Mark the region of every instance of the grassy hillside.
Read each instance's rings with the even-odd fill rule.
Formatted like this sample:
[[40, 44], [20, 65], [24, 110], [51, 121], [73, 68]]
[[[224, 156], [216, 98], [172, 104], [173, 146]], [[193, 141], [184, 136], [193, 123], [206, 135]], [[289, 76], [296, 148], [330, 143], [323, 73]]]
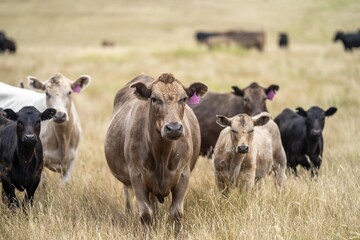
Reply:
[[[48, 188], [39, 188], [35, 195], [34, 207], [27, 218], [21, 211], [13, 214], [0, 202], [0, 239], [143, 239], [136, 213], [131, 216], [125, 215], [122, 185], [110, 173], [103, 153], [104, 135], [111, 116], [113, 98], [117, 90], [134, 77], [143, 72], [155, 77], [164, 72], [171, 72], [186, 85], [198, 81], [206, 83], [212, 91], [229, 92], [232, 84], [243, 88], [255, 80], [265, 87], [271, 84], [280, 84], [280, 90], [273, 101], [268, 102], [269, 111], [274, 117], [286, 107], [293, 108], [300, 106], [306, 109], [317, 104], [325, 109], [335, 105], [339, 112], [327, 119], [324, 134], [325, 142], [324, 161], [317, 181], [311, 181], [308, 173], [302, 170], [298, 179], [290, 176], [283, 192], [276, 191], [272, 178], [266, 179], [251, 193], [244, 195], [236, 191], [227, 199], [221, 199], [214, 183], [212, 162], [201, 157], [194, 170], [185, 203], [185, 239], [360, 239], [360, 200], [359, 140], [358, 130], [360, 98], [360, 49], [356, 50], [351, 54], [345, 53], [341, 44], [331, 42], [336, 30], [354, 31], [360, 28], [360, 2], [353, 0], [290, 1], [282, 0], [229, 1], [221, 2], [213, 0], [207, 1], [108, 1], [83, 0], [73, 1], [50, 1], [1, 0], [0, 5], [0, 28], [5, 30], [8, 36], [17, 40], [18, 52], [14, 55], [0, 55], [0, 81], [16, 85], [30, 75], [45, 80], [58, 71], [74, 80], [80, 75], [87, 74], [93, 78], [90, 86], [82, 93], [74, 97], [82, 122], [83, 134], [78, 161], [69, 186], [60, 186], [59, 176], [47, 170]], [[235, 28], [265, 30], [267, 35], [267, 42], [264, 53], [236, 48], [209, 50], [193, 41], [196, 30], [226, 30]], [[168, 198], [157, 217], [157, 224], [147, 237], [153, 239], [173, 239], [168, 209], [171, 202]], [[282, 52], [276, 45], [278, 31], [287, 31], [290, 36], [290, 49]], [[99, 43], [104, 39], [112, 39], [117, 45], [113, 48], [102, 48]]]

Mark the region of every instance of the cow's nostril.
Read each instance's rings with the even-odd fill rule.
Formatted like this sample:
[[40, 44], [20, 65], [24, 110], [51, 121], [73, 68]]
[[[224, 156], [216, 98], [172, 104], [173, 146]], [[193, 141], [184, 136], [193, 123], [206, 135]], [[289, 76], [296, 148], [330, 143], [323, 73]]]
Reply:
[[55, 122], [64, 122], [66, 119], [66, 115], [67, 117], [66, 113], [61, 112], [57, 112], [55, 116], [53, 118]]
[[320, 136], [321, 134], [321, 130], [319, 129], [312, 129], [311, 132], [312, 135], [315, 136]]
[[249, 149], [248, 146], [244, 145], [241, 145], [237, 147], [237, 152], [242, 153], [247, 153]]
[[183, 124], [175, 123], [170, 123], [166, 125], [166, 129], [171, 132], [178, 132], [182, 131], [183, 126], [181, 125]]
[[25, 140], [30, 141], [34, 141], [36, 139], [35, 136], [36, 135], [30, 134], [26, 134], [25, 136]]

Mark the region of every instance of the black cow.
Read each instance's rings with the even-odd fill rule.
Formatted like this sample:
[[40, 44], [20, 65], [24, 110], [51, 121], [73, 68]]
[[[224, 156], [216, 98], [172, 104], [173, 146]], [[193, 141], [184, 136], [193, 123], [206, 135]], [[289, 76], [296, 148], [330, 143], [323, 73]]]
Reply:
[[215, 145], [219, 135], [223, 128], [216, 123], [216, 115], [233, 116], [241, 113], [245, 113], [252, 116], [264, 111], [268, 112], [266, 105], [266, 101], [267, 99], [271, 100], [279, 89], [279, 85], [271, 85], [267, 88], [263, 88], [256, 83], [251, 83], [248, 87], [241, 89], [236, 86], [231, 87], [235, 90], [231, 93], [220, 93], [208, 92], [202, 100], [201, 104], [195, 105], [190, 105], [199, 121], [201, 134], [201, 155], [211, 157], [213, 148]]
[[0, 54], [5, 52], [8, 51], [10, 53], [15, 53], [16, 51], [16, 45], [14, 41], [14, 40], [7, 38], [4, 32], [2, 31], [0, 31]]
[[284, 147], [287, 157], [287, 165], [297, 177], [297, 165], [300, 165], [308, 170], [311, 169], [311, 176], [316, 177], [322, 162], [322, 156], [324, 144], [322, 133], [325, 123], [325, 117], [331, 116], [336, 113], [337, 109], [338, 108], [332, 107], [325, 111], [319, 107], [313, 106], [307, 111], [300, 107], [297, 108], [295, 112], [287, 108], [274, 119], [279, 127], [281, 135], [283, 147]]
[[344, 33], [340, 31], [337, 31], [334, 38], [334, 42], [341, 40], [343, 43], [345, 51], [352, 51], [352, 48], [360, 47], [360, 30], [359, 32], [351, 33]]
[[289, 38], [287, 33], [282, 32], [280, 33], [279, 34], [278, 44], [280, 48], [287, 48], [289, 44]]
[[[39, 137], [41, 125], [40, 121], [51, 119], [55, 114], [57, 110], [50, 108], [46, 109], [43, 113], [39, 112], [35, 107], [24, 107], [17, 113], [10, 109], [5, 109], [0, 116], [0, 168], [2, 172], [0, 173], [2, 185], [2, 195], [3, 201], [7, 202], [10, 208], [14, 209], [20, 206], [15, 194], [15, 188], [21, 191], [25, 191], [25, 197], [23, 203], [25, 207], [32, 203], [34, 193], [38, 186], [40, 180], [43, 167], [43, 157], [42, 144]], [[10, 119], [10, 122], [4, 118]], [[3, 115], [5, 112], [5, 117]]]
[[206, 43], [208, 39], [209, 38], [214, 36], [218, 36], [223, 34], [224, 33], [216, 32], [212, 32], [198, 31], [197, 33], [196, 31], [195, 37], [198, 43]]

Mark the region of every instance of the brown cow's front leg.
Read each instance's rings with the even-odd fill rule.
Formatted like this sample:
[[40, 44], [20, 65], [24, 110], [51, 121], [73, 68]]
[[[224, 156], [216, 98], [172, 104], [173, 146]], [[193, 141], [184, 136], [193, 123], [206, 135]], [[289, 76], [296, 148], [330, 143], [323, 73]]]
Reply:
[[142, 174], [138, 173], [136, 175], [132, 175], [131, 178], [131, 182], [133, 189], [135, 193], [137, 203], [141, 222], [146, 225], [150, 225], [153, 221], [153, 211], [149, 198], [149, 193], [141, 179], [141, 175]]
[[190, 173], [190, 169], [186, 168], [184, 171], [181, 175], [180, 179], [177, 185], [171, 190], [172, 194], [172, 202], [170, 210], [171, 217], [175, 223], [175, 233], [178, 234], [181, 230], [183, 225], [181, 220], [183, 216], [183, 211], [184, 199], [189, 182]]

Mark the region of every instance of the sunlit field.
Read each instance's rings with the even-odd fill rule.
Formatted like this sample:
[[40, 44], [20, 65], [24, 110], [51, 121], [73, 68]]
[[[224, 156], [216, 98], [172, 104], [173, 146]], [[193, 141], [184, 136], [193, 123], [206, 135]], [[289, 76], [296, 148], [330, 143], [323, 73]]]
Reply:
[[[123, 185], [111, 175], [104, 156], [104, 141], [106, 129], [111, 116], [113, 99], [117, 90], [133, 78], [143, 72], [156, 78], [164, 72], [170, 72], [187, 86], [196, 81], [206, 83], [211, 91], [230, 92], [232, 84], [243, 88], [255, 81], [264, 87], [278, 83], [280, 89], [273, 101], [266, 103], [273, 118], [285, 108], [320, 106], [324, 109], [334, 106], [338, 108], [338, 113], [326, 119], [324, 132], [325, 146], [323, 160], [318, 180], [310, 180], [310, 173], [300, 169], [298, 179], [288, 174], [288, 180], [282, 192], [277, 191], [272, 177], [265, 179], [254, 190], [245, 195], [235, 189], [228, 198], [221, 198], [215, 185], [212, 161], [201, 157], [194, 169], [185, 201], [184, 231], [180, 237], [190, 239], [360, 239], [360, 138], [358, 126], [360, 119], [360, 49], [345, 54], [341, 42], [333, 43], [333, 37], [336, 30], [357, 31], [360, 27], [360, 1], [352, 0], [309, 0], [201, 1], [197, 0], [171, 1], [113, 1], [77, 0], [50, 1], [1, 0], [0, 5], [0, 28], [6, 31], [7, 36], [16, 40], [18, 48], [16, 55], [0, 54], [0, 81], [17, 85], [30, 75], [44, 81], [59, 71], [73, 81], [82, 74], [90, 75], [93, 81], [84, 91], [73, 96], [81, 119], [83, 134], [78, 160], [69, 185], [62, 186], [58, 174], [45, 170], [48, 182], [46, 188], [40, 186], [35, 194], [34, 205], [26, 216], [21, 210], [13, 213], [0, 202], [0, 239], [175, 239], [169, 215], [170, 196], [161, 207], [154, 226], [144, 236], [136, 211], [131, 215], [125, 213]], [[217, 48], [211, 51], [195, 42], [194, 35], [197, 30], [220, 31], [240, 28], [251, 30], [262, 30], [266, 32], [266, 43], [264, 52], [242, 49], [234, 46]], [[285, 30], [290, 35], [290, 47], [286, 51], [277, 47], [277, 33]], [[102, 39], [114, 40], [116, 46], [106, 48], [101, 46]]]

